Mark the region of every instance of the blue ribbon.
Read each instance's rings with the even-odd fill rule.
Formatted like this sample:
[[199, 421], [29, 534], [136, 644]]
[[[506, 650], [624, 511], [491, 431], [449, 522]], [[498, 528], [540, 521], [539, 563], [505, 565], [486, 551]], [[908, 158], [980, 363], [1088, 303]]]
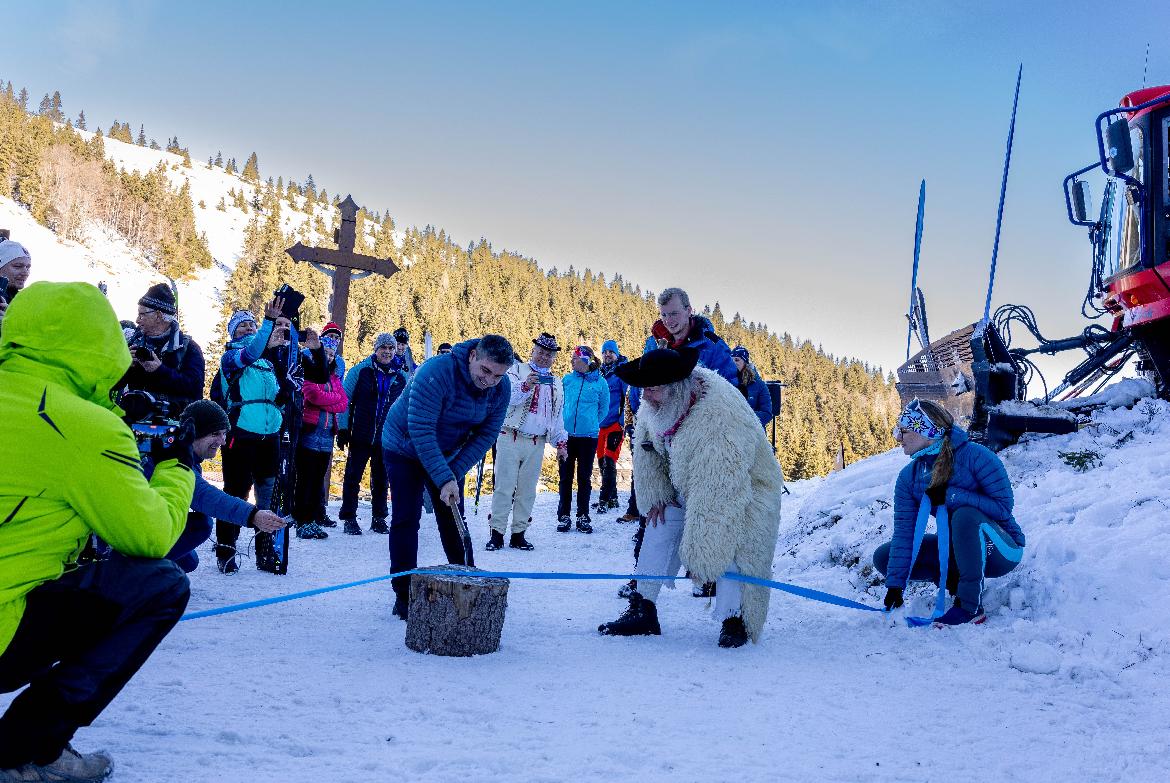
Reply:
[[[413, 569], [406, 571], [280, 596], [236, 604], [218, 608], [187, 613], [179, 621], [185, 621], [232, 613], [300, 599], [331, 592], [393, 579], [397, 577], [419, 574], [442, 576], [480, 577], [543, 580], [609, 580], [670, 581], [688, 578], [683, 576], [620, 574], [606, 573], [476, 571], [433, 569]], [[781, 582], [754, 577], [727, 571], [725, 578], [778, 590], [810, 600], [859, 610], [882, 612], [880, 608], [867, 605], [828, 593]]]

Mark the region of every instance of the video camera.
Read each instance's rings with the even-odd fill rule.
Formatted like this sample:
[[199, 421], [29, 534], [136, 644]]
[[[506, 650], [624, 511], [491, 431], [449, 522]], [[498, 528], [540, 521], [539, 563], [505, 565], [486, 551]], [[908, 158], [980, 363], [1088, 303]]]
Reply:
[[114, 401], [125, 411], [124, 419], [134, 434], [140, 453], [144, 456], [158, 449], [166, 449], [183, 440], [193, 440], [193, 429], [190, 422], [184, 422], [172, 417], [169, 400], [156, 398], [152, 393], [143, 390], [129, 389], [118, 393]]

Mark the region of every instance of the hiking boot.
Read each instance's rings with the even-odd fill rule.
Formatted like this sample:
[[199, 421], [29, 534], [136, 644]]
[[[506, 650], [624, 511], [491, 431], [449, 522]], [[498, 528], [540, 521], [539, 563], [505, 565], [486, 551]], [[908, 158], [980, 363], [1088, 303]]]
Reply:
[[632, 593], [633, 593], [638, 589], [637, 580], [632, 579], [621, 587], [618, 592], [618, 597], [628, 599]]
[[743, 646], [748, 640], [747, 632], [742, 617], [738, 616], [734, 616], [723, 620], [722, 627], [718, 641], [718, 646], [722, 648], [737, 648]]
[[500, 549], [504, 546], [503, 532], [492, 529], [490, 534], [490, 538], [485, 547], [486, 551], [496, 551]]
[[221, 573], [228, 574], [235, 574], [239, 569], [236, 559], [236, 552], [234, 548], [220, 545], [216, 545], [215, 549], [218, 569]]
[[590, 518], [586, 512], [582, 514], [578, 514], [576, 518], [576, 530], [583, 533], [591, 534], [593, 531]]
[[315, 521], [321, 528], [336, 528], [338, 524], [337, 520], [330, 518], [327, 514]]
[[0, 770], [0, 781], [61, 781], [71, 783], [94, 783], [105, 780], [113, 773], [113, 762], [109, 755], [103, 752], [84, 754], [79, 753], [68, 744], [59, 758], [50, 764], [44, 765], [27, 764], [17, 769]]
[[315, 522], [296, 523], [296, 535], [298, 539], [324, 539], [328, 537], [328, 533]]
[[524, 532], [520, 532], [511, 534], [509, 542], [509, 547], [526, 551], [531, 551], [535, 548], [530, 542], [526, 540]]
[[385, 517], [380, 518], [374, 518], [371, 524], [370, 531], [379, 534], [389, 534], [389, 530]]
[[628, 512], [618, 517], [616, 521], [620, 523], [637, 522], [641, 522], [642, 518], [639, 514]]
[[620, 506], [619, 502], [616, 498], [612, 498], [605, 501], [605, 506], [607, 510], [617, 510]]
[[945, 613], [933, 621], [934, 627], [952, 626], [966, 624], [972, 624], [976, 625], [984, 623], [987, 618], [982, 607], [977, 607], [975, 612], [971, 612], [962, 606], [960, 601], [956, 599], [953, 606]]
[[409, 606], [407, 598], [396, 594], [395, 600], [392, 611], [393, 615], [404, 621], [408, 620]]
[[716, 582], [708, 582], [701, 585], [695, 585], [692, 590], [692, 597], [701, 598], [711, 598], [716, 596]]
[[572, 519], [567, 515], [561, 515], [558, 519], [557, 532], [570, 532], [572, 525]]
[[602, 635], [628, 636], [645, 635], [661, 635], [655, 603], [644, 599], [640, 593], [633, 591], [629, 597], [629, 606], [626, 610], [617, 620], [602, 624], [598, 629]]
[[356, 520], [344, 520], [343, 531], [345, 534], [358, 536], [362, 535], [362, 530]]
[[606, 501], [599, 501], [591, 506], [595, 513], [604, 515], [608, 512], [609, 508]]

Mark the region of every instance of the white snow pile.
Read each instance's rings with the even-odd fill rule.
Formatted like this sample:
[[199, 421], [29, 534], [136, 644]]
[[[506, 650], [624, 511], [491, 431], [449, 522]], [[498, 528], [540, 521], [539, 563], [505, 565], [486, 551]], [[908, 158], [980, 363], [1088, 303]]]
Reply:
[[[1029, 435], [1020, 443], [1000, 452], [1015, 490], [1015, 516], [1028, 538], [1023, 562], [1009, 576], [988, 581], [984, 599], [991, 626], [1004, 632], [991, 653], [1004, 656], [1020, 671], [1067, 674], [1071, 678], [1100, 677], [1116, 679], [1120, 672], [1170, 650], [1166, 600], [1170, 589], [1170, 452], [1165, 445], [1170, 433], [1170, 403], [1149, 398], [1130, 408], [1101, 408], [1092, 414], [1091, 423], [1076, 433], [1059, 436]], [[858, 463], [828, 477], [796, 485], [798, 512], [784, 515], [776, 568], [791, 580], [876, 601], [884, 594], [884, 584], [870, 561], [873, 550], [892, 536], [893, 488], [896, 475], [909, 458], [893, 450]], [[927, 614], [935, 593], [934, 585], [920, 585], [907, 593], [916, 597], [912, 613]], [[1129, 401], [1130, 381], [1121, 381], [1122, 392], [1102, 392], [1101, 399]]]
[[[1053, 418], [1075, 420], [1076, 416], [1065, 409], [1054, 404], [1041, 404], [1034, 402], [1008, 400], [991, 407], [990, 410], [1006, 415]], [[1141, 396], [1153, 396], [1153, 391], [1152, 387], [1146, 394]]]
[[1113, 408], [1134, 406], [1139, 400], [1155, 396], [1156, 392], [1154, 385], [1151, 381], [1143, 378], [1127, 378], [1112, 384], [1096, 394], [1086, 397], [1054, 402], [1053, 406], [1068, 409], [1082, 409], [1094, 407], [1104, 407]]

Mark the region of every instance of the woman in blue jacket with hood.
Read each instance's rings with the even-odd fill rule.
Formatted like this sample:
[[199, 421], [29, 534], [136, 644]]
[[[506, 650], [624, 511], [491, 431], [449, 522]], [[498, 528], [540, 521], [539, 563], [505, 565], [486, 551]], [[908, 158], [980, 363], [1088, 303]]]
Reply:
[[750, 361], [750, 356], [748, 350], [742, 346], [738, 346], [730, 352], [738, 372], [738, 381], [737, 386], [764, 427], [773, 419], [773, 412], [770, 392], [755, 366]]
[[559, 481], [558, 532], [570, 532], [573, 522], [569, 515], [571, 504], [574, 466], [577, 482], [575, 525], [579, 532], [592, 533], [589, 504], [592, 487], [591, 480], [601, 424], [610, 408], [610, 387], [598, 370], [600, 364], [591, 348], [583, 345], [574, 349], [572, 357], [573, 371], [563, 377], [564, 400], [563, 419], [568, 436], [568, 456], [560, 464]]
[[[886, 577], [887, 591], [884, 603], [888, 611], [902, 606], [907, 580], [928, 581], [939, 585], [935, 610], [930, 618], [907, 618], [913, 626], [933, 622], [937, 626], [985, 622], [981, 599], [985, 577], [1001, 577], [1017, 567], [1022, 557], [1026, 537], [1012, 516], [1013, 492], [1006, 470], [998, 457], [986, 447], [969, 441], [966, 432], [955, 425], [953, 417], [936, 403], [914, 399], [904, 408], [893, 433], [912, 460], [899, 474], [895, 487], [893, 539], [875, 550], [874, 564]], [[936, 517], [938, 535], [925, 535], [926, 522], [931, 515]], [[951, 609], [944, 611], [947, 591], [956, 596]]]

